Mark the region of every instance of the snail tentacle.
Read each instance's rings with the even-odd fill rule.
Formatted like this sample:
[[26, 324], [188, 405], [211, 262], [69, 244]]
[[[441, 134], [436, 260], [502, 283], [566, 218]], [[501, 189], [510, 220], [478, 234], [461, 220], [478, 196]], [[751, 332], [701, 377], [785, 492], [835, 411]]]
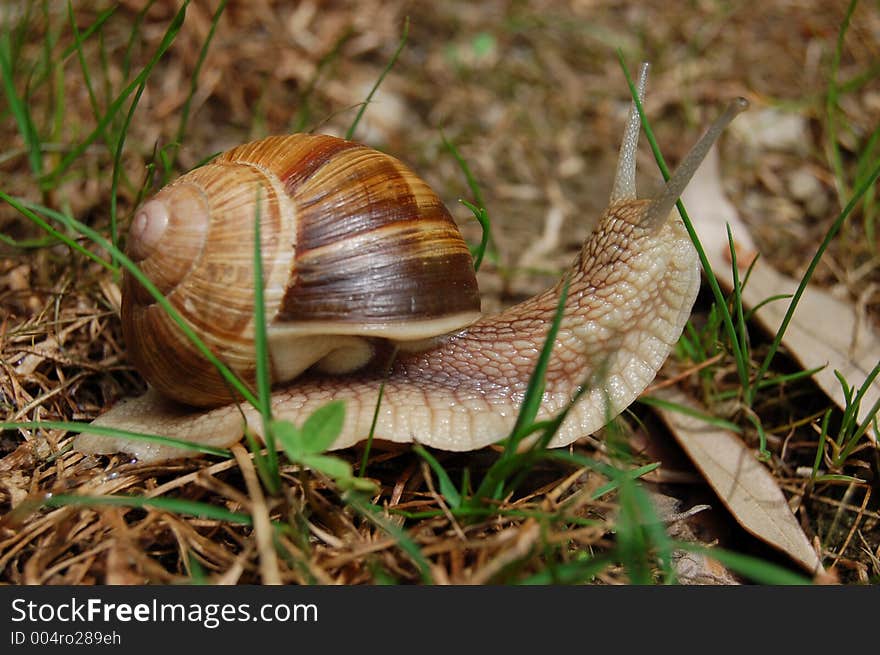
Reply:
[[[636, 165], [638, 142], [641, 131], [640, 116], [635, 102], [631, 102], [626, 127], [621, 143], [613, 186], [609, 203], [613, 205], [619, 202], [637, 199], [636, 180]], [[637, 86], [637, 94], [640, 102], [644, 104], [649, 66], [645, 61], [641, 66]]]
[[662, 225], [708, 153], [723, 131], [735, 117], [747, 109], [749, 104], [745, 98], [739, 97], [729, 104], [723, 114], [716, 119], [696, 145], [692, 148], [667, 182], [664, 188], [653, 201], [650, 208], [645, 214], [643, 221], [643, 225], [657, 227]]

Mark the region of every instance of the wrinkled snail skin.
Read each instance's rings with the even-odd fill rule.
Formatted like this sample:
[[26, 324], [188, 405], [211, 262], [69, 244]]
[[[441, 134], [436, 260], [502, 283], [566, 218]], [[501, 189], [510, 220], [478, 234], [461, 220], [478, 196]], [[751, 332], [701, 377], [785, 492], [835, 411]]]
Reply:
[[[671, 214], [673, 205], [717, 135], [746, 104], [739, 100], [719, 119], [697, 145], [655, 200], [635, 199], [635, 149], [639, 127], [638, 116], [631, 112], [611, 201], [568, 273], [569, 286], [562, 320], [549, 363], [539, 419], [550, 417], [568, 405], [582, 384], [589, 388], [572, 408], [550, 445], [560, 447], [597, 430], [628, 406], [653, 379], [679, 337], [688, 318], [700, 284], [699, 259], [681, 220]], [[312, 411], [333, 399], [345, 400], [346, 416], [342, 433], [332, 447], [341, 449], [364, 439], [369, 435], [383, 379], [385, 384], [376, 420], [375, 438], [395, 442], [418, 442], [441, 449], [459, 451], [477, 449], [509, 435], [549, 328], [563, 287], [562, 280], [555, 287], [493, 316], [485, 316], [446, 336], [432, 338], [430, 347], [418, 353], [401, 348], [388, 369], [381, 357], [354, 373], [337, 376], [310, 369], [304, 376], [275, 388], [271, 400], [273, 417], [301, 423]], [[94, 422], [99, 425], [180, 438], [215, 446], [231, 445], [243, 436], [242, 411], [251, 430], [259, 434], [263, 425], [254, 408], [229, 405], [209, 410], [196, 410], [171, 403], [151, 389], [145, 396], [119, 404]], [[142, 461], [158, 461], [187, 455], [179, 449], [123, 439], [118, 440], [83, 433], [74, 446], [85, 453], [127, 452]], [[645, 90], [643, 70], [639, 94]]]
[[[352, 445], [369, 434], [382, 380], [386, 380], [375, 431], [376, 438], [400, 442], [418, 441], [426, 445], [457, 451], [476, 449], [503, 438], [510, 431], [558, 302], [559, 285], [500, 314], [483, 318], [424, 353], [399, 353], [387, 378], [381, 366], [342, 377], [309, 374], [272, 394], [273, 417], [298, 422], [331, 399], [340, 399], [346, 402], [346, 420], [335, 449]], [[545, 393], [539, 417], [545, 419], [565, 406], [582, 382], [607, 377], [576, 404], [550, 445], [558, 447], [595, 431], [625, 408], [651, 381], [680, 334], [700, 285], [699, 268], [695, 252], [679, 220], [670, 220], [657, 235], [641, 235], [646, 242], [637, 252], [614, 242], [631, 239], [639, 227], [615, 217], [616, 231], [596, 235], [586, 243], [577, 261], [588, 264], [572, 274], [566, 309], [547, 372]], [[170, 404], [152, 392], [115, 408], [94, 422], [138, 432], [165, 434], [217, 446], [228, 446], [242, 437], [241, 414], [233, 405], [199, 413]], [[158, 461], [183, 455], [179, 449], [134, 441], [113, 441], [92, 435], [81, 435], [77, 448], [89, 452], [126, 451], [141, 461]], [[632, 218], [644, 209], [644, 201], [622, 204], [615, 213]], [[252, 407], [243, 407], [250, 428], [259, 435], [263, 425]], [[617, 280], [613, 290], [606, 285], [609, 280]]]

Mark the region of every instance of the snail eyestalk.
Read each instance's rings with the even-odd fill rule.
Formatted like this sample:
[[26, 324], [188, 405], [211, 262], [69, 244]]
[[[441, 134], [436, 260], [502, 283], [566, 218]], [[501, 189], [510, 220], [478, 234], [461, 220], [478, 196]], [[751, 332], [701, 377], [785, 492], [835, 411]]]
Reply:
[[665, 188], [652, 202], [641, 222], [644, 227], [655, 230], [660, 228], [665, 222], [668, 215], [711, 148], [724, 130], [732, 121], [735, 117], [747, 108], [749, 103], [745, 98], [739, 97], [731, 102], [722, 115], [717, 118], [699, 141], [690, 151], [667, 182]]
[[[641, 131], [640, 117], [635, 101], [632, 101], [625, 131], [621, 144], [613, 188], [610, 197], [610, 204], [636, 199], [636, 161], [639, 136]], [[640, 102], [644, 104], [649, 64], [645, 62], [641, 64], [637, 89], [637, 94]]]

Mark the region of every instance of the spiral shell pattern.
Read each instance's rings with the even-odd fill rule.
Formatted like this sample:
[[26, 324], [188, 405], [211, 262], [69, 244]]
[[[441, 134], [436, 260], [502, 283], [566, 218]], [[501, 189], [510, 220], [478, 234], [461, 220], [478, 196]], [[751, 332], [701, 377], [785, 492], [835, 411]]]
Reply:
[[[299, 134], [265, 139], [234, 148], [165, 187], [136, 213], [129, 236], [128, 253], [219, 358], [249, 383], [255, 373], [253, 260], [255, 216], [259, 216], [269, 343], [275, 381], [283, 381], [325, 358], [334, 372], [357, 368], [369, 361], [375, 338], [416, 342], [464, 327], [479, 316], [480, 300], [470, 253], [455, 223], [435, 193], [398, 159], [350, 141], [328, 136]], [[126, 276], [123, 292], [123, 331], [133, 364], [161, 394], [188, 404], [210, 407], [232, 401], [231, 391], [214, 368], [189, 342], [154, 298], [131, 276]]]

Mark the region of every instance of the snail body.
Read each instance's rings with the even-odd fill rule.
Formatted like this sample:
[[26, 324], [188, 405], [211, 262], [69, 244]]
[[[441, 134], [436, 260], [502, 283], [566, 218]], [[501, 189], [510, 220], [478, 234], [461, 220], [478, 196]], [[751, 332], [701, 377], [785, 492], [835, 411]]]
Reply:
[[[478, 317], [479, 301], [466, 246], [436, 196], [400, 163], [363, 147], [328, 137], [276, 137], [237, 148], [215, 160], [222, 169], [245, 162], [248, 176], [273, 174], [260, 215], [263, 243], [293, 245], [266, 270], [266, 298], [274, 317], [269, 329], [284, 336], [270, 350], [277, 384], [271, 398], [273, 418], [298, 422], [333, 398], [346, 401], [345, 423], [333, 448], [343, 448], [367, 437], [376, 413], [375, 438], [460, 451], [480, 448], [507, 436], [514, 424], [564, 286], [562, 280], [552, 288], [498, 314]], [[546, 418], [570, 404], [583, 385], [589, 387], [571, 409], [550, 445], [560, 447], [597, 430], [628, 406], [653, 379], [679, 337], [690, 314], [700, 283], [699, 259], [682, 222], [671, 214], [674, 204], [719, 133], [746, 105], [742, 99], [732, 104], [694, 148], [658, 196], [649, 200], [636, 199], [635, 162], [640, 122], [634, 106], [630, 113], [609, 204], [566, 275], [568, 286], [563, 315], [547, 369], [539, 418]], [[396, 188], [410, 210], [383, 209], [393, 217], [354, 231], [356, 245], [348, 250], [354, 258], [363, 253], [364, 268], [353, 275], [353, 295], [368, 299], [367, 308], [305, 318], [284, 304], [297, 292], [304, 260], [317, 265], [323, 249], [300, 228], [271, 230], [276, 210], [292, 199], [307, 209], [294, 214], [294, 224], [316, 205], [339, 206], [333, 170], [315, 174], [314, 164], [334, 149], [363, 158], [377, 157], [396, 182], [368, 184], [367, 189]], [[152, 387], [146, 395], [117, 405], [94, 422], [98, 425], [175, 437], [214, 446], [227, 446], [242, 438], [244, 415], [250, 430], [260, 435], [263, 424], [255, 409], [230, 403], [229, 391], [201, 391], [197, 402], [174, 396], [155, 381], [155, 374], [142, 370]], [[160, 205], [146, 204], [131, 230], [147, 244], [128, 248], [151, 278], [144, 255], [172, 234], [163, 228], [163, 210], [179, 202], [189, 217], [194, 200], [177, 200], [179, 188], [196, 197], [204, 190], [189, 188], [208, 173], [198, 169], [158, 194]], [[184, 456], [186, 451], [152, 443], [82, 433], [74, 446], [86, 453], [128, 452], [144, 462]], [[224, 286], [245, 279], [253, 241], [253, 182], [247, 182], [237, 240], [246, 243], [237, 273], [216, 274], [204, 283], [217, 304]], [[403, 261], [402, 270], [440, 270], [439, 280], [427, 292], [436, 297], [423, 301], [412, 298], [419, 285], [404, 281], [379, 282], [369, 259]], [[415, 244], [419, 265], [406, 254], [380, 255], [364, 234], [383, 234], [433, 235], [427, 246]], [[251, 371], [247, 338], [223, 356], [245, 379]], [[307, 203], [287, 191], [306, 177], [317, 184]], [[342, 228], [328, 211], [318, 217], [321, 235], [337, 234]], [[316, 359], [285, 354], [294, 343], [305, 343]], [[371, 307], [371, 284], [388, 291], [386, 302]], [[331, 307], [327, 290], [312, 294], [316, 307]], [[402, 346], [392, 359], [378, 337]], [[135, 364], [160, 344], [150, 336]], [[281, 374], [297, 368], [306, 372], [288, 383]], [[208, 325], [224, 321], [199, 315], [190, 320]], [[423, 308], [408, 319], [402, 310], [407, 304]], [[412, 206], [426, 207], [425, 218], [413, 218]], [[376, 196], [360, 190], [353, 197], [374, 201]], [[126, 343], [143, 338], [127, 327]], [[211, 409], [192, 408], [224, 401], [228, 404]], [[188, 387], [202, 384], [178, 373]], [[221, 194], [235, 185], [217, 182]], [[342, 224], [354, 221], [344, 207]], [[244, 299], [238, 305], [252, 310], [252, 300]], [[127, 294], [143, 293], [126, 283]], [[338, 175], [345, 184], [358, 177]], [[217, 375], [201, 367], [199, 375]], [[173, 355], [171, 370], [182, 359]], [[639, 82], [643, 94], [646, 69]]]

